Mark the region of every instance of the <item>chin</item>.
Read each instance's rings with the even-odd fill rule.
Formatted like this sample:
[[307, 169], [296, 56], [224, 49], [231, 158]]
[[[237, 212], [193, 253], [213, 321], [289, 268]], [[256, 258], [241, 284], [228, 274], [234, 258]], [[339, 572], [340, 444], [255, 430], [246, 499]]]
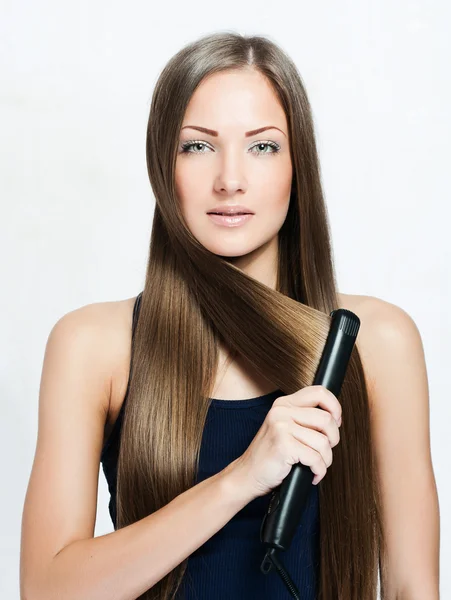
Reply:
[[218, 256], [227, 260], [232, 261], [235, 259], [238, 259], [249, 254], [252, 250], [240, 252], [235, 251], [233, 252], [228, 252], [224, 250], [217, 250], [209, 249], [209, 251]]
[[212, 253], [230, 262], [234, 262], [234, 261], [252, 254], [256, 250], [260, 247], [260, 244], [256, 246], [249, 246], [238, 248], [230, 248], [230, 244], [228, 247], [219, 245], [218, 244], [210, 246], [204, 244], [204, 247]]

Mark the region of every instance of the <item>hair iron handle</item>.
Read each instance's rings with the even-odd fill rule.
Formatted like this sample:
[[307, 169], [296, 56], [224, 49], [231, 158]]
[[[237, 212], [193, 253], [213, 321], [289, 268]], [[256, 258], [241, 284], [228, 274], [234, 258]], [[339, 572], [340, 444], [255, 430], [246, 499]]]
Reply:
[[[297, 463], [278, 487], [273, 490], [269, 505], [260, 528], [260, 541], [269, 548], [261, 567], [262, 572], [266, 574], [271, 568], [271, 562], [276, 565], [275, 550], [287, 550], [291, 543], [295, 532], [299, 524], [304, 509], [311, 490], [314, 475], [310, 467]], [[360, 320], [354, 313], [346, 309], [338, 309], [331, 312], [332, 322], [319, 365], [312, 385], [323, 385], [338, 398], [360, 325]], [[277, 569], [283, 578], [289, 580], [288, 576], [278, 561]], [[285, 581], [289, 588], [295, 586]]]

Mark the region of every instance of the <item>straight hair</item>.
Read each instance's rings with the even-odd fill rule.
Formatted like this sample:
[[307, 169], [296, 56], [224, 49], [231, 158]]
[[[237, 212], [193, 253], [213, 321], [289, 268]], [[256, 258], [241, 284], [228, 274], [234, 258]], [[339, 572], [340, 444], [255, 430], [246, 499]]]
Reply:
[[[217, 372], [220, 342], [235, 356], [241, 355], [263, 376], [288, 395], [312, 384], [330, 327], [330, 312], [339, 306], [328, 219], [322, 188], [320, 169], [310, 104], [301, 78], [293, 61], [278, 45], [264, 36], [245, 36], [230, 31], [207, 35], [185, 46], [170, 59], [159, 76], [152, 97], [146, 137], [147, 168], [155, 202], [148, 261], [139, 317], [132, 347], [130, 385], [119, 450], [117, 480], [117, 528], [125, 527], [155, 512], [195, 484], [198, 471], [201, 440]], [[289, 132], [293, 179], [288, 214], [278, 234], [278, 268], [276, 290], [268, 287], [201, 245], [188, 228], [181, 211], [175, 188], [175, 170], [180, 130], [189, 100], [202, 81], [211, 74], [236, 70], [257, 70], [267, 78], [285, 111]], [[331, 467], [319, 485], [320, 535], [319, 600], [376, 600], [379, 562], [383, 539], [380, 486], [371, 433], [367, 383], [356, 341], [340, 394], [343, 422]], [[188, 558], [138, 598], [148, 600], [172, 600], [181, 586]]]

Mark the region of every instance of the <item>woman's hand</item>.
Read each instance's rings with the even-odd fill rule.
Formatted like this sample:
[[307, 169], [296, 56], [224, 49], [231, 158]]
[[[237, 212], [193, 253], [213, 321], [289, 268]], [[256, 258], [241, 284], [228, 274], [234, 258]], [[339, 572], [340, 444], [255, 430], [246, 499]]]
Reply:
[[332, 462], [332, 448], [336, 446], [340, 440], [339, 429], [341, 422], [342, 409], [337, 397], [325, 387], [320, 385], [307, 386], [292, 394], [280, 397], [275, 400], [262, 425], [248, 448], [235, 462], [235, 467], [239, 468], [244, 476], [243, 481], [254, 489], [254, 497], [263, 496], [282, 483], [294, 464], [299, 463], [310, 467], [315, 475], [311, 483], [316, 484], [322, 480]]

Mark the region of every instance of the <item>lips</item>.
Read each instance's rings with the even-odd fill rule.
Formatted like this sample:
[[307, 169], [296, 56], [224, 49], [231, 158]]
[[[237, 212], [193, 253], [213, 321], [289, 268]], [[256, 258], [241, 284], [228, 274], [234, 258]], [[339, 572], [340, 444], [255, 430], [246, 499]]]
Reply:
[[217, 212], [211, 211], [206, 214], [216, 214], [224, 216], [235, 216], [240, 215], [251, 214], [253, 213], [247, 212]]
[[249, 222], [251, 217], [254, 216], [252, 213], [243, 214], [239, 215], [235, 213], [236, 214], [222, 214], [208, 213], [211, 219], [210, 220], [217, 225], [223, 227], [231, 228], [240, 227], [246, 223]]
[[247, 206], [236, 204], [235, 205], [229, 204], [230, 205], [224, 204], [220, 204], [206, 212], [209, 214], [216, 214], [224, 216], [242, 215], [249, 214], [254, 214]]

